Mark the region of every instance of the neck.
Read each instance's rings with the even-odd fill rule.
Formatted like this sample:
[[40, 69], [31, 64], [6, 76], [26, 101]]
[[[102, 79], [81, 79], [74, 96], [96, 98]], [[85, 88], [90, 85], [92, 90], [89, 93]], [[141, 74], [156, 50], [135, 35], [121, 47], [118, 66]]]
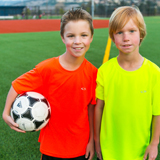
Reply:
[[119, 60], [124, 61], [129, 61], [130, 62], [139, 60], [140, 57], [142, 57], [139, 52], [137, 53], [129, 54], [119, 53], [118, 58]]
[[144, 59], [139, 53], [135, 55], [126, 55], [122, 54], [121, 56], [120, 53], [117, 59], [120, 66], [125, 70], [129, 71], [133, 71], [138, 69], [142, 66]]
[[79, 68], [82, 63], [83, 63], [84, 59], [84, 57], [74, 57], [69, 55], [65, 53], [61, 55], [59, 59], [59, 61], [62, 67], [67, 70], [73, 71]]

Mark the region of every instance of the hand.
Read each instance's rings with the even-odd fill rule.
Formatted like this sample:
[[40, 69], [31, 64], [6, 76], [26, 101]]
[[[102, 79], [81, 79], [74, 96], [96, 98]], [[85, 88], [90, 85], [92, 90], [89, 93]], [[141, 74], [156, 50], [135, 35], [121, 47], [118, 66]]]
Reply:
[[22, 132], [25, 133], [25, 131], [23, 131], [18, 128], [18, 124], [15, 123], [11, 117], [10, 114], [11, 107], [13, 103], [18, 95], [18, 94], [14, 89], [12, 86], [11, 87], [8, 93], [5, 106], [3, 113], [3, 117], [4, 121], [8, 124], [10, 128], [18, 132]]
[[97, 157], [99, 160], [103, 160], [101, 151], [100, 142], [95, 142], [95, 147], [97, 155]]
[[94, 147], [94, 141], [92, 141], [88, 143], [86, 149], [85, 159], [86, 158], [88, 158], [88, 160], [92, 160], [94, 156], [95, 152]]
[[24, 133], [26, 132], [18, 128], [18, 124], [14, 122], [12, 118], [8, 115], [3, 115], [3, 117], [4, 121], [8, 124], [10, 128], [18, 132], [20, 132]]
[[148, 156], [148, 160], [155, 160], [158, 154], [158, 146], [156, 145], [150, 144], [146, 149], [144, 156], [144, 160], [146, 160], [147, 159], [147, 155]]

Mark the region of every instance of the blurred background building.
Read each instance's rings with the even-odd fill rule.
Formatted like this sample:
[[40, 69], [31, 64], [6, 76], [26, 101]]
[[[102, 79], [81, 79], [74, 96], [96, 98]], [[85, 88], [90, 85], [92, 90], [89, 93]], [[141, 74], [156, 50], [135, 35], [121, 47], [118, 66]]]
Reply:
[[160, 15], [160, 0], [1, 0], [0, 3], [0, 16], [14, 16], [14, 19], [22, 19], [22, 18], [26, 19], [35, 18], [33, 19], [44, 18], [54, 18], [59, 17], [66, 11], [73, 8], [82, 8], [86, 10], [95, 18], [103, 18], [110, 17], [111, 14], [115, 9], [116, 8], [120, 6], [131, 5], [136, 5], [140, 10], [144, 16], [153, 16]]

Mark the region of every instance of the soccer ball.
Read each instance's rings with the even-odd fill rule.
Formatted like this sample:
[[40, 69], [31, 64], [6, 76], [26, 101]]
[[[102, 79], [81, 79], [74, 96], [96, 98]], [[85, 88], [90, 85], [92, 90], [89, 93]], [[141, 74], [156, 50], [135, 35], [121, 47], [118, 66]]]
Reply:
[[37, 131], [43, 128], [48, 122], [50, 117], [51, 111], [50, 106], [46, 98], [42, 95], [36, 92], [25, 92], [25, 93], [18, 96], [12, 105], [11, 110], [11, 117], [13, 118], [14, 122], [18, 124], [20, 129], [26, 131]]

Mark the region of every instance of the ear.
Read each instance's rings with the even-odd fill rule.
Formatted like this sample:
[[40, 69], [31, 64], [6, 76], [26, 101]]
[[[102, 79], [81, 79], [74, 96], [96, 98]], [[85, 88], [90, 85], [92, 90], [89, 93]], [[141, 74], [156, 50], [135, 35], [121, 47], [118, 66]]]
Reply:
[[92, 34], [90, 41], [90, 44], [93, 40], [93, 36]]
[[64, 44], [65, 42], [64, 37], [62, 35], [61, 38], [63, 42]]
[[113, 42], [114, 43], [115, 43], [114, 36], [112, 39], [110, 36], [110, 38]]
[[140, 38], [139, 46], [140, 46], [143, 39], [144, 38]]

